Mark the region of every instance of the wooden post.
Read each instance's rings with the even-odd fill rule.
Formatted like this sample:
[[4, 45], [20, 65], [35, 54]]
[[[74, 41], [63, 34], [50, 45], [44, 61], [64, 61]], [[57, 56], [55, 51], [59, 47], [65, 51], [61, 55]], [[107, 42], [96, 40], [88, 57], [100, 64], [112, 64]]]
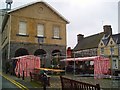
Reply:
[[22, 80], [24, 80], [24, 69], [23, 71], [23, 75]]
[[47, 81], [47, 77], [45, 76], [43, 76], [43, 90], [46, 90], [46, 86], [47, 82], [46, 84]]
[[19, 65], [18, 68], [19, 66], [18, 78], [20, 78], [20, 59], [17, 61], [19, 61]]
[[32, 73], [30, 71], [30, 79], [32, 82]]
[[99, 90], [100, 90], [100, 86], [101, 85], [97, 84], [96, 85], [98, 89]]

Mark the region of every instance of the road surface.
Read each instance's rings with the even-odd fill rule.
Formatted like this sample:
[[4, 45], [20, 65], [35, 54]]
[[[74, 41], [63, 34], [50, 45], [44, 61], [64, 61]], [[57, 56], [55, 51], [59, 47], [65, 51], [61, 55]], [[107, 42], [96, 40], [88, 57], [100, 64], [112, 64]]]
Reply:
[[2, 82], [0, 82], [2, 86], [2, 90], [8, 90], [12, 89], [13, 90], [13, 89], [20, 90], [20, 88], [19, 88], [11, 82], [3, 77], [1, 76], [0, 75], [0, 80], [2, 77]]

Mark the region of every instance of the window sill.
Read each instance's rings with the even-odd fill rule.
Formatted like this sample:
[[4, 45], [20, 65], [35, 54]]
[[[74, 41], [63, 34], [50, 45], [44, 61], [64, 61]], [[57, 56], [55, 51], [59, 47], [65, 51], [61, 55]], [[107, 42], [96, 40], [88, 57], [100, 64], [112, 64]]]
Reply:
[[44, 37], [40, 36], [34, 36], [37, 38], [47, 38], [43, 36]]
[[29, 37], [29, 35], [17, 34], [15, 35], [18, 36]]
[[52, 37], [52, 39], [56, 39], [61, 40], [63, 38], [58, 38]]

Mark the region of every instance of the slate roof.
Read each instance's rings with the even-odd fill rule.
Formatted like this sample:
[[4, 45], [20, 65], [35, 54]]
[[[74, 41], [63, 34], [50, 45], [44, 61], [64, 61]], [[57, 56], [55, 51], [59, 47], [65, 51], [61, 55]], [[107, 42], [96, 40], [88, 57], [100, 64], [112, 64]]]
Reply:
[[103, 42], [105, 46], [107, 45], [110, 39], [110, 35], [106, 36], [104, 35], [102, 39]]
[[120, 33], [112, 35], [112, 37], [115, 42], [115, 43], [120, 44]]
[[88, 49], [97, 48], [99, 43], [100, 43], [100, 41], [102, 38], [104, 34], [104, 32], [100, 32], [102, 33], [95, 34], [87, 37], [84, 37], [81, 41], [80, 40], [74, 48], [75, 51], [79, 50], [83, 50]]
[[102, 40], [105, 46], [106, 45], [107, 45], [111, 37], [112, 37], [115, 43], [120, 44], [120, 33], [116, 34], [114, 34], [110, 36], [106, 37], [103, 37]]

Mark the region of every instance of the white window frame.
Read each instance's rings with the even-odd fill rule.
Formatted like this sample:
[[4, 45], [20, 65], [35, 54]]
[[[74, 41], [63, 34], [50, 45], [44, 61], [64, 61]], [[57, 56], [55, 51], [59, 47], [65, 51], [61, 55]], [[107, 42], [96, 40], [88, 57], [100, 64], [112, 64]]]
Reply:
[[37, 36], [40, 37], [44, 37], [44, 28], [45, 30], [44, 24], [37, 24]]
[[114, 54], [114, 46], [110, 47], [110, 53], [113, 54]]
[[100, 51], [102, 56], [104, 53], [104, 47], [101, 47]]
[[27, 33], [27, 23], [24, 21], [20, 21], [19, 24], [19, 35], [26, 35]]
[[60, 27], [58, 26], [54, 26], [53, 29], [53, 38], [60, 38]]

